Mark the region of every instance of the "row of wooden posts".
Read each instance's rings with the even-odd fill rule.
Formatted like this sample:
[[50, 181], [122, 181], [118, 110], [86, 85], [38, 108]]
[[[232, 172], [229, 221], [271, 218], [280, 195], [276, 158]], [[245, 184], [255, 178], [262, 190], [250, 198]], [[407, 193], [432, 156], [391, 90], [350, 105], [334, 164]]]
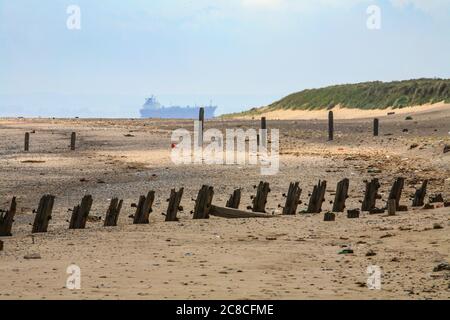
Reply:
[[[269, 183], [261, 181], [258, 186], [254, 186], [256, 190], [256, 195], [252, 196], [252, 205], [246, 208], [250, 211], [239, 210], [241, 198], [241, 189], [236, 189], [231, 195], [227, 202], [225, 207], [216, 206], [212, 204], [215, 188], [204, 184], [198, 193], [192, 213], [194, 219], [208, 219], [211, 215], [228, 218], [274, 217], [266, 213], [267, 198], [270, 191]], [[347, 217], [352, 218], [358, 218], [361, 210], [372, 214], [383, 213], [387, 208], [389, 215], [395, 215], [396, 211], [408, 211], [407, 206], [401, 205], [400, 201], [405, 182], [404, 178], [396, 179], [391, 189], [386, 208], [377, 208], [376, 201], [382, 197], [378, 193], [380, 186], [379, 180], [375, 178], [370, 181], [366, 181], [365, 191], [361, 209], [347, 210]], [[32, 228], [32, 233], [47, 232], [49, 222], [52, 217], [52, 213], [56, 197], [52, 195], [44, 195], [40, 200]], [[84, 229], [93, 203], [92, 195], [85, 195], [82, 199], [80, 204], [73, 208], [69, 225], [69, 229]], [[155, 198], [155, 191], [150, 191], [145, 195], [140, 196], [138, 203], [131, 205], [137, 209], [132, 217], [134, 224], [148, 224], [150, 215]], [[332, 211], [325, 214], [325, 221], [335, 220], [335, 212], [344, 212], [346, 207], [346, 201], [348, 197], [349, 179], [343, 179], [337, 184]], [[286, 199], [282, 212], [283, 215], [297, 215], [302, 190], [298, 181], [290, 184], [287, 194], [282, 194]], [[314, 187], [310, 197], [307, 209], [303, 213], [322, 213], [322, 205], [325, 200], [325, 193], [327, 185], [327, 181], [320, 181]], [[168, 205], [165, 215], [165, 221], [178, 221], [177, 212], [183, 210], [180, 204], [185, 189], [181, 188], [177, 190], [172, 188], [168, 201]], [[17, 206], [15, 196], [11, 202], [9, 210], [0, 210], [0, 236], [10, 236]], [[117, 226], [118, 219], [124, 201], [114, 197], [110, 203], [104, 221], [104, 227]], [[427, 190], [428, 180], [425, 180], [415, 193], [412, 204], [413, 208], [424, 206], [424, 201]], [[439, 201], [445, 202], [440, 195]]]
[[[329, 111], [328, 122], [328, 140], [330, 141], [334, 140], [334, 116], [333, 111]], [[379, 119], [375, 118], [373, 122], [373, 136], [379, 136]], [[30, 133], [26, 131], [25, 135], [24, 148], [25, 151], [29, 151], [30, 143]], [[75, 150], [76, 146], [76, 132], [71, 132], [70, 150]], [[202, 134], [204, 130], [204, 109], [200, 107], [199, 116], [199, 121], [201, 122]], [[266, 117], [261, 117], [261, 127], [263, 135], [266, 135], [267, 125]], [[199, 145], [203, 145], [203, 134], [199, 135]], [[258, 134], [258, 145], [261, 138], [262, 142], [266, 141], [266, 136], [261, 137], [260, 138]]]

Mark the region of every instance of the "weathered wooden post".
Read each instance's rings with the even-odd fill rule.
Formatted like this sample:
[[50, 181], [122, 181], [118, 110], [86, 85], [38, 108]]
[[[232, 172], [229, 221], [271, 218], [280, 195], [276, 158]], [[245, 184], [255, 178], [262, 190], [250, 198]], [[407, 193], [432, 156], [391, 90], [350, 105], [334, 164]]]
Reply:
[[117, 223], [120, 212], [123, 204], [123, 200], [118, 201], [118, 198], [114, 198], [112, 199], [111, 200], [110, 205], [107, 211], [104, 223], [105, 228], [106, 227], [110, 227], [117, 226]]
[[404, 187], [405, 178], [400, 177], [395, 180], [395, 181], [391, 189], [389, 196], [388, 201], [393, 199], [395, 202], [395, 211], [401, 211], [400, 201], [402, 192]]
[[294, 183], [290, 183], [290, 184], [287, 195], [285, 195], [286, 197], [286, 201], [285, 205], [283, 209], [283, 215], [295, 215], [297, 210], [298, 204], [300, 204], [301, 203], [300, 198], [302, 190], [299, 186], [299, 182], [292, 182]]
[[203, 185], [198, 194], [195, 204], [193, 219], [209, 219], [209, 213], [214, 193], [213, 187], [207, 185]]
[[24, 144], [24, 151], [28, 152], [29, 150], [29, 149], [30, 133], [28, 132], [25, 133]]
[[16, 211], [17, 206], [16, 201], [16, 197], [13, 197], [12, 201], [11, 202], [10, 209], [4, 212], [0, 211], [0, 236], [10, 236], [13, 234], [11, 233], [13, 222], [14, 222], [14, 218]]
[[86, 223], [92, 206], [93, 200], [92, 196], [90, 195], [85, 195], [82, 199], [81, 204], [74, 207], [71, 218], [69, 226], [69, 229], [85, 229]]
[[377, 118], [375, 118], [373, 122], [373, 136], [378, 136], [379, 134], [379, 119]]
[[149, 216], [152, 211], [152, 207], [155, 197], [155, 191], [149, 191], [147, 195], [148, 196], [140, 196], [137, 208], [136, 209], [135, 216], [134, 214], [133, 224], [148, 224], [149, 222]]
[[360, 210], [358, 209], [354, 209], [352, 210], [347, 210], [347, 218], [351, 219], [358, 218], [359, 218], [360, 214]]
[[75, 150], [76, 146], [76, 132], [72, 132], [71, 135], [71, 142], [70, 147], [72, 151]]
[[180, 188], [179, 191], [174, 190], [176, 189], [171, 189], [171, 193], [168, 203], [169, 201], [168, 206], [165, 216], [165, 220], [166, 222], [173, 221], [178, 221], [177, 214], [179, 209], [180, 211], [180, 204], [181, 200], [184, 190], [184, 188]]
[[47, 232], [49, 222], [52, 218], [51, 216], [54, 204], [55, 196], [51, 195], [44, 195], [41, 199], [36, 214], [33, 225], [32, 233], [38, 233]]
[[396, 199], [389, 199], [387, 203], [387, 208], [389, 217], [390, 216], [395, 216], [397, 208]]
[[324, 221], [328, 222], [333, 221], [335, 221], [335, 217], [336, 217], [335, 213], [331, 212], [326, 212], [324, 215]]
[[226, 207], [236, 209], [238, 209], [240, 204], [241, 196], [241, 189], [236, 189], [230, 197], [226, 204]]
[[251, 209], [252, 209], [253, 212], [258, 212], [265, 213], [265, 209], [267, 201], [267, 197], [270, 190], [269, 183], [261, 181], [258, 186], [256, 196], [252, 196], [252, 200], [253, 205]]
[[350, 180], [346, 178], [339, 182], [338, 183], [337, 185], [335, 199], [333, 205], [333, 212], [344, 212], [346, 199], [348, 198], [349, 181]]
[[4, 247], [4, 244], [2, 240], [0, 240], [0, 251], [3, 251]]
[[307, 213], [320, 213], [322, 210], [322, 205], [325, 200], [325, 196], [327, 181], [321, 181], [319, 180], [318, 184], [314, 187], [309, 202]]
[[261, 128], [259, 141], [258, 145], [260, 145], [265, 148], [267, 148], [267, 128], [266, 117], [261, 117]]
[[424, 199], [426, 195], [427, 190], [428, 180], [424, 180], [420, 188], [416, 190], [414, 197], [412, 206], [415, 207], [423, 206], [424, 204]]
[[329, 111], [328, 118], [328, 140], [331, 141], [334, 139], [334, 116], [333, 111]]
[[380, 186], [379, 180], [376, 177], [369, 182], [366, 181], [366, 187], [365, 192], [364, 199], [362, 203], [361, 211], [363, 211], [372, 212], [375, 208], [376, 210], [376, 200], [380, 198], [380, 196], [378, 193]]
[[204, 109], [202, 106], [199, 110], [199, 114], [200, 130], [198, 140], [199, 138], [198, 145], [198, 146], [202, 147], [203, 145], [204, 127]]

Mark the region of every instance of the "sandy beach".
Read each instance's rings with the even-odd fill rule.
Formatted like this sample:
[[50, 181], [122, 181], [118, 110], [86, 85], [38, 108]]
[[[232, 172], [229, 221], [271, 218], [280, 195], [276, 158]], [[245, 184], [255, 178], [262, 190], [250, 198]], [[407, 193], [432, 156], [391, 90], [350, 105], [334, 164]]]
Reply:
[[[432, 271], [441, 263], [450, 262], [450, 208], [438, 203], [433, 210], [411, 207], [411, 196], [425, 179], [429, 179], [428, 195], [439, 193], [450, 202], [450, 153], [443, 153], [444, 145], [450, 145], [450, 109], [445, 104], [423, 108], [397, 111], [395, 115], [385, 116], [387, 110], [366, 113], [362, 119], [359, 112], [335, 109], [335, 141], [327, 142], [327, 123], [317, 113], [290, 115], [288, 111], [275, 115], [268, 114], [268, 128], [280, 129], [280, 172], [273, 176], [260, 176], [260, 167], [249, 165], [176, 165], [170, 160], [172, 131], [179, 128], [193, 129], [193, 122], [187, 120], [75, 119], [0, 119], [0, 209], [7, 209], [13, 196], [17, 197], [18, 208], [11, 237], [1, 237], [5, 247], [0, 253], [0, 299], [413, 299], [450, 299], [450, 270]], [[323, 214], [302, 214], [314, 185], [321, 179], [328, 182], [323, 212], [331, 210], [337, 182], [344, 178], [351, 179], [347, 209], [360, 208], [364, 190], [364, 181], [377, 177], [381, 183], [379, 206], [385, 205], [393, 181], [398, 177], [405, 177], [406, 181], [401, 202], [410, 210], [395, 215], [362, 213], [359, 219], [348, 219], [345, 213], [338, 213], [335, 222], [323, 222]], [[259, 181], [270, 182], [266, 212], [275, 216], [269, 219], [229, 219], [213, 217], [207, 220], [193, 220], [191, 214], [198, 191], [204, 183], [214, 187], [213, 204], [224, 206], [234, 188], [242, 188], [241, 210], [251, 205], [251, 198]], [[31, 226], [40, 197], [46, 193], [57, 196], [48, 233], [31, 235]], [[69, 211], [87, 194], [91, 194], [94, 200], [90, 216], [101, 217], [101, 221], [90, 219], [85, 230], [68, 230]], [[131, 205], [150, 190], [157, 192], [149, 225], [134, 225], [129, 217], [136, 211]], [[284, 197], [291, 181], [299, 181], [302, 191], [298, 214], [294, 216], [281, 216]], [[170, 189], [185, 187], [177, 222], [163, 222]], [[259, 128], [259, 119], [213, 120], [205, 122], [205, 128]], [[103, 228], [103, 220], [111, 197], [123, 199], [124, 203], [117, 227]], [[66, 289], [67, 267], [74, 264], [81, 268], [81, 290]], [[368, 290], [367, 285], [367, 267], [376, 265], [382, 269], [381, 290]], [[372, 137], [372, 116], [380, 116], [380, 137]], [[71, 152], [69, 145], [71, 131], [77, 132], [77, 149]], [[30, 132], [30, 152], [23, 152], [24, 132]], [[354, 253], [342, 254], [343, 249], [352, 249]], [[349, 119], [350, 112], [360, 119]], [[412, 116], [413, 120], [405, 120], [406, 114]]]

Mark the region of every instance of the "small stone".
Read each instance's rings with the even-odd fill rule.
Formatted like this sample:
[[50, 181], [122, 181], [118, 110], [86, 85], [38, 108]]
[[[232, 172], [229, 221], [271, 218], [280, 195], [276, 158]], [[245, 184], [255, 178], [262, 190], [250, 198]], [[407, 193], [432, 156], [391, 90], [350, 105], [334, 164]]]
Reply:
[[443, 229], [443, 226], [438, 223], [434, 223], [433, 228], [433, 229], [437, 230], [438, 229]]
[[339, 252], [339, 254], [352, 254], [355, 252], [351, 249], [347, 249], [349, 248], [345, 249], [344, 249]]
[[367, 257], [375, 256], [376, 254], [371, 248], [366, 254]]
[[450, 152], [450, 145], [445, 145], [444, 148], [443, 153], [447, 153]]
[[39, 253], [31, 253], [33, 254], [28, 254], [24, 256], [24, 259], [30, 260], [31, 259], [41, 259], [41, 257]]
[[414, 149], [418, 147], [419, 145], [416, 143], [412, 144], [411, 144], [409, 148], [410, 149]]
[[443, 262], [439, 264], [433, 269], [433, 272], [448, 271], [450, 271], [450, 264], [447, 262]]

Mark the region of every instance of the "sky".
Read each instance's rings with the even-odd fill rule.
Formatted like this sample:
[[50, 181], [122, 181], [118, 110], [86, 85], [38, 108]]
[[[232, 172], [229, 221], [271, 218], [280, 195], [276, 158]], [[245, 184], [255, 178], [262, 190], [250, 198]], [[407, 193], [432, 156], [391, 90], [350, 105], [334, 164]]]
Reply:
[[[165, 105], [218, 104], [218, 114], [233, 112], [268, 104], [288, 94], [305, 89], [337, 84], [379, 80], [386, 81], [426, 77], [450, 78], [450, 0], [129, 0], [0, 0], [0, 116], [35, 116], [136, 117], [145, 98], [153, 94]], [[79, 29], [68, 29], [67, 21], [73, 22], [73, 12], [67, 9], [74, 4], [79, 10]], [[369, 28], [367, 23], [375, 18], [380, 28]], [[373, 5], [380, 9], [379, 16], [374, 16]]]

